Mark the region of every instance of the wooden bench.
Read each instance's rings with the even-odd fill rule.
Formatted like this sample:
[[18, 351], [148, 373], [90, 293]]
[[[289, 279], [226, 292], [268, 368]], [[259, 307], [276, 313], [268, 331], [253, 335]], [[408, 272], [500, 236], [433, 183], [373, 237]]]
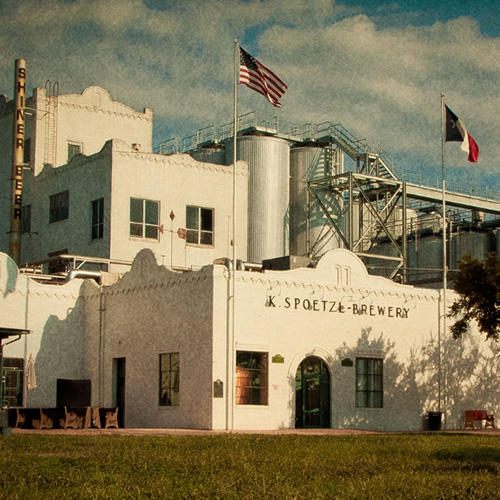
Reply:
[[118, 417], [118, 406], [113, 408], [100, 408], [102, 418], [104, 421], [104, 428], [110, 428], [112, 427], [119, 428]]
[[69, 428], [73, 428], [75, 429], [79, 428], [83, 428], [85, 416], [83, 415], [78, 415], [77, 410], [68, 411], [68, 407], [64, 406], [64, 418], [60, 418], [60, 423], [61, 427], [65, 429]]
[[49, 429], [53, 427], [53, 420], [49, 412], [49, 410], [45, 410], [41, 408], [40, 409], [40, 419], [34, 419], [32, 420], [32, 424], [34, 428], [39, 430], [44, 429]]

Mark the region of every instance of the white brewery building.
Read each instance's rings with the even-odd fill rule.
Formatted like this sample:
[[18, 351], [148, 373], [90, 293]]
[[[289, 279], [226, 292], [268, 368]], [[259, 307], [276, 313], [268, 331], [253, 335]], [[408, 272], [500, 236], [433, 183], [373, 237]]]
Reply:
[[[238, 120], [238, 162], [233, 168], [232, 126], [208, 127], [187, 139], [162, 142], [158, 153], [152, 150], [153, 110], [139, 112], [113, 100], [105, 89], [91, 86], [79, 94], [59, 95], [57, 84], [35, 89], [27, 101], [20, 264], [8, 256], [13, 103], [0, 95], [0, 209], [4, 215], [0, 220], [0, 336], [3, 340], [3, 407], [51, 408], [63, 405], [118, 407], [121, 425], [128, 427], [222, 429], [351, 428], [381, 430], [423, 430], [428, 412], [441, 412], [447, 429], [462, 428], [464, 410], [485, 409], [494, 414], [500, 406], [497, 351], [474, 331], [458, 342], [451, 338], [443, 314], [443, 300], [454, 301], [453, 290], [442, 291], [441, 191], [404, 181], [383, 150], [357, 140], [338, 124], [293, 125], [251, 113]], [[466, 252], [480, 259], [497, 247], [497, 222], [500, 204], [485, 197], [448, 192], [449, 266], [452, 271]], [[236, 188], [236, 209], [233, 214], [233, 181]]]

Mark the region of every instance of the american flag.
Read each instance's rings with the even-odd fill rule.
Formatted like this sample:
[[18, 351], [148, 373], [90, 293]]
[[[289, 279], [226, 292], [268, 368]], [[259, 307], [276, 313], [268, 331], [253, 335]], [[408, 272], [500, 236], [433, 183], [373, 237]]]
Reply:
[[239, 83], [244, 84], [253, 90], [260, 93], [266, 97], [268, 101], [276, 107], [282, 107], [279, 98], [287, 91], [287, 86], [281, 79], [252, 56], [240, 47], [240, 70]]

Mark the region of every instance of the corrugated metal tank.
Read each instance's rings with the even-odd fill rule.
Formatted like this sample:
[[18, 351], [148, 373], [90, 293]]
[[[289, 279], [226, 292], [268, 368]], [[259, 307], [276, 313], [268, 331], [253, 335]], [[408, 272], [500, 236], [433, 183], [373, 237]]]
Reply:
[[[248, 261], [260, 263], [262, 260], [289, 255], [289, 195], [290, 149], [288, 141], [274, 137], [253, 135], [238, 137], [237, 159], [249, 162], [248, 220]], [[227, 149], [226, 158], [226, 163], [232, 163], [233, 148], [231, 143]]]
[[[366, 263], [370, 274], [379, 276], [390, 277], [391, 274], [397, 266], [399, 262], [386, 259], [367, 258]], [[378, 255], [394, 257], [399, 257], [400, 255], [398, 251], [391, 242], [383, 242], [371, 248], [369, 253]]]
[[498, 234], [495, 242], [495, 237], [492, 231], [485, 230], [483, 231], [474, 230], [476, 231], [458, 232], [453, 234], [451, 239], [450, 252], [450, 269], [458, 269], [458, 264], [466, 254], [471, 254], [472, 258], [482, 261], [486, 258], [488, 253], [495, 250], [495, 245], [498, 244]]
[[410, 282], [439, 280], [442, 276], [443, 260], [442, 236], [427, 235], [425, 236], [419, 236], [415, 239], [409, 242], [408, 247], [408, 268], [409, 266], [408, 278]]
[[[308, 181], [332, 175], [332, 167], [326, 159], [326, 150], [319, 145], [310, 145], [293, 148], [290, 153], [290, 254], [295, 255], [307, 255], [310, 251], [315, 255], [320, 255], [331, 249], [339, 247], [338, 235], [330, 228], [327, 218], [314, 197], [310, 196], [310, 205], [308, 205]], [[339, 203], [330, 194], [327, 204], [335, 210], [334, 205]], [[308, 220], [310, 216], [310, 232], [308, 245]], [[335, 158], [335, 165], [339, 165], [339, 161]], [[340, 209], [335, 211], [340, 214]], [[338, 156], [342, 156], [339, 151]]]

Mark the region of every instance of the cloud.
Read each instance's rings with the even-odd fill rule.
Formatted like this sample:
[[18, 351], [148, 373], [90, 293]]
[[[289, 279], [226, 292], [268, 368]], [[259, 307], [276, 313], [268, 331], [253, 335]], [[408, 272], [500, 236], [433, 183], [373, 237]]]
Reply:
[[[470, 17], [449, 18], [446, 22], [436, 21], [420, 27], [400, 20], [416, 19], [415, 12], [402, 12], [398, 4], [388, 4], [369, 17], [361, 6], [347, 7], [332, 0], [195, 0], [191, 1], [137, 0], [76, 0], [72, 1], [44, 0], [4, 0], [0, 12], [0, 50], [3, 55], [0, 65], [0, 92], [12, 95], [14, 58], [27, 58], [29, 85], [44, 86], [47, 79], [60, 82], [61, 93], [78, 93], [90, 85], [100, 85], [108, 90], [113, 98], [137, 109], [152, 107], [155, 111], [155, 141], [192, 134], [199, 128], [226, 123], [232, 119], [233, 65], [233, 44], [235, 37], [255, 56], [285, 80], [290, 88], [282, 99], [283, 109], [275, 110], [262, 97], [246, 88], [240, 87], [238, 101], [240, 114], [254, 110], [279, 115], [281, 119], [302, 123], [338, 122], [361, 138], [371, 138], [400, 158], [412, 158], [413, 167], [440, 164], [440, 93], [444, 93], [448, 104], [464, 121], [480, 147], [480, 166], [486, 169], [497, 168], [500, 149], [495, 133], [498, 123], [497, 85], [500, 75], [500, 39], [482, 34], [477, 21]], [[459, 166], [468, 165], [458, 145], [450, 144], [446, 146], [448, 160]]]

